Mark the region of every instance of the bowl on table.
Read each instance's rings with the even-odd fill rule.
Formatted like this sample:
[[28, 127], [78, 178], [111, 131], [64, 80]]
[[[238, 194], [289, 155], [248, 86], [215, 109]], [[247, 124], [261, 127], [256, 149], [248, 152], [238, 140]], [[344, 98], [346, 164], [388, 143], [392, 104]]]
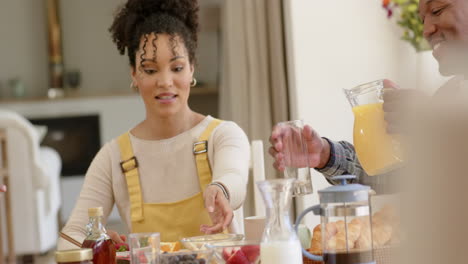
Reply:
[[159, 255], [159, 264], [176, 264], [180, 263], [193, 264], [207, 264], [211, 263], [212, 255], [213, 252], [210, 250], [204, 250], [194, 251], [184, 249], [176, 252], [164, 252]]
[[238, 241], [243, 240], [244, 236], [245, 235], [239, 234], [214, 234], [210, 235], [205, 235], [201, 236], [189, 237], [181, 239], [181, 242], [183, 246], [187, 249], [192, 250], [206, 250], [206, 245], [210, 243], [223, 242]]
[[130, 264], [130, 251], [122, 251], [120, 252], [116, 252], [116, 264]]
[[208, 249], [212, 250], [213, 255], [213, 259], [218, 263], [223, 264], [258, 264], [260, 260], [260, 241], [254, 240], [243, 240], [241, 241], [234, 241], [216, 242], [208, 244], [207, 247]]

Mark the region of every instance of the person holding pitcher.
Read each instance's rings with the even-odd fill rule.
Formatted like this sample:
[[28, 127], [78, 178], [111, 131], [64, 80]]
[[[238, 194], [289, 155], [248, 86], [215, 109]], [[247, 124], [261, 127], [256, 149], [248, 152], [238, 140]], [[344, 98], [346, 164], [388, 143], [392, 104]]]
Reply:
[[[280, 171], [287, 171], [289, 167], [306, 167], [313, 168], [322, 173], [330, 183], [335, 184], [331, 177], [339, 175], [355, 175], [353, 182], [362, 182], [370, 175], [380, 174], [384, 171], [388, 173], [388, 166], [397, 165], [401, 158], [401, 153], [394, 153], [390, 142], [392, 138], [387, 133], [384, 118], [382, 99], [383, 87], [397, 89], [397, 85], [388, 80], [382, 80], [365, 84], [345, 91], [355, 114], [355, 126], [354, 141], [361, 144], [357, 151], [351, 143], [344, 141], [336, 142], [322, 136], [310, 126], [306, 124], [301, 130], [291, 131], [283, 122], [274, 127], [270, 138], [271, 146], [268, 152], [275, 158], [274, 167]], [[304, 145], [304, 153], [308, 153], [306, 158], [290, 146], [292, 141], [299, 142], [299, 140], [290, 140], [295, 137], [301, 137]], [[380, 156], [372, 154], [374, 148], [385, 149]], [[359, 160], [358, 155], [364, 159], [364, 167]], [[368, 140], [370, 135], [373, 140]]]
[[[420, 16], [424, 23], [424, 36], [433, 48], [433, 55], [439, 63], [439, 72], [445, 76], [456, 75], [437, 91], [432, 97], [425, 100], [426, 96], [414, 89], [399, 89], [397, 85], [389, 80], [383, 80], [383, 87], [387, 88], [383, 94], [383, 104], [377, 112], [385, 117], [386, 124], [383, 124], [389, 137], [396, 134], [403, 133], [402, 129], [410, 110], [409, 105], [423, 101], [431, 104], [431, 100], [458, 99], [464, 94], [468, 94], [468, 29], [468, 2], [463, 0], [420, 0], [419, 5]], [[357, 175], [356, 182], [366, 183], [369, 174], [381, 174], [373, 168], [365, 170], [358, 157], [359, 153], [351, 143], [344, 141], [333, 141], [322, 136], [310, 126], [306, 125], [302, 131], [308, 155], [307, 162], [303, 162], [302, 166], [308, 166], [315, 169], [323, 174], [329, 182], [335, 183], [329, 179], [333, 176], [350, 174]], [[281, 172], [285, 169], [284, 148], [282, 141], [286, 134], [284, 128], [275, 125], [270, 138], [271, 146], [268, 153], [275, 158], [274, 167]], [[357, 108], [353, 106], [355, 116], [362, 112], [363, 108], [357, 114]], [[297, 160], [304, 160], [297, 156]]]

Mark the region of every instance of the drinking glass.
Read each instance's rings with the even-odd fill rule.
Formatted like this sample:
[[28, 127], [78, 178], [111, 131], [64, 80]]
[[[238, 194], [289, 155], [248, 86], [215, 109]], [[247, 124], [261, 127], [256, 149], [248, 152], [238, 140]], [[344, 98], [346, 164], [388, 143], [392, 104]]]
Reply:
[[283, 150], [285, 166], [284, 177], [287, 178], [292, 178], [296, 180], [293, 187], [293, 196], [299, 196], [313, 193], [313, 189], [310, 170], [308, 160], [308, 155], [306, 143], [303, 137], [302, 131], [304, 127], [302, 120], [294, 120], [292, 121], [282, 122], [277, 125], [281, 128], [281, 139], [283, 146]]
[[143, 264], [143, 263], [147, 264], [149, 263], [154, 264], [158, 263], [158, 259], [160, 246], [160, 233], [133, 233], [129, 235], [129, 241], [131, 260], [131, 264]]

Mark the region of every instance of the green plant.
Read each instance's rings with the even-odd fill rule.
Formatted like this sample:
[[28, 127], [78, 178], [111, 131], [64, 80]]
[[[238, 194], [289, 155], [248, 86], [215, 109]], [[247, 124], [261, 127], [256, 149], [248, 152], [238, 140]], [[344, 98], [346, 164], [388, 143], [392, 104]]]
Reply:
[[418, 52], [428, 50], [431, 48], [423, 36], [423, 32], [424, 26], [419, 16], [418, 12], [418, 8], [419, 0], [383, 0], [383, 7], [387, 10], [387, 14], [390, 19], [394, 13], [399, 16], [397, 22], [399, 26], [403, 28], [404, 32], [401, 38], [402, 39], [409, 42]]

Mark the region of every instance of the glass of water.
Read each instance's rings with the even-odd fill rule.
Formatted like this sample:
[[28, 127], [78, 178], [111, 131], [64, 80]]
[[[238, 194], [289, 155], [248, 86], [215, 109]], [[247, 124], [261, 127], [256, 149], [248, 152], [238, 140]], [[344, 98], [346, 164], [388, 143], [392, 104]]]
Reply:
[[296, 179], [293, 189], [293, 195], [296, 196], [311, 194], [313, 191], [312, 181], [311, 176], [308, 159], [308, 155], [306, 143], [302, 133], [304, 125], [302, 120], [292, 120], [294, 121], [280, 122], [277, 126], [281, 128], [281, 140], [283, 147], [284, 163], [285, 167], [284, 176], [286, 178], [292, 178]]

